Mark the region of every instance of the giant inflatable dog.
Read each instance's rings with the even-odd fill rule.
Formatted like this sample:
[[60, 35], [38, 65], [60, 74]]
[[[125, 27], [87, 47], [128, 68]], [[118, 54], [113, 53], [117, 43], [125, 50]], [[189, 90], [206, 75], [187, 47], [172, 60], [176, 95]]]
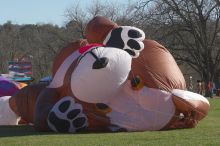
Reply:
[[28, 122], [34, 123], [37, 130], [42, 131], [46, 131], [51, 130], [59, 132], [75, 132], [84, 130], [89, 131], [132, 131], [163, 130], [181, 128], [191, 128], [196, 126], [198, 122], [207, 115], [209, 107], [209, 102], [202, 96], [192, 92], [186, 91], [185, 82], [184, 78], [175, 61], [169, 52], [165, 47], [153, 40], [146, 40], [143, 31], [134, 27], [124, 26], [120, 26], [103, 17], [97, 16], [89, 22], [86, 28], [86, 40], [79, 40], [62, 49], [55, 58], [52, 71], [53, 75], [53, 80], [48, 86], [42, 85], [35, 85], [26, 87], [10, 99], [10, 103], [15, 103], [12, 109], [20, 116]]

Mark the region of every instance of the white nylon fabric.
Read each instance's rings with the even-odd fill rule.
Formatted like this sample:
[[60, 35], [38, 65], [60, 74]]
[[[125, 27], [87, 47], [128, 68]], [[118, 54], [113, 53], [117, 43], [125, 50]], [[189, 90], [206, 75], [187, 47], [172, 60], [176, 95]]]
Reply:
[[9, 105], [9, 98], [10, 100], [11, 96], [3, 96], [1, 97], [0, 98], [0, 125], [18, 125], [18, 121], [20, 120], [20, 116], [19, 118], [11, 109]]
[[189, 102], [197, 101], [201, 101], [206, 103], [209, 104], [209, 101], [203, 96], [199, 94], [192, 92], [178, 89], [174, 89], [173, 91], [172, 89], [172, 94], [185, 100]]
[[159, 130], [161, 129], [168, 123], [175, 113], [175, 107], [172, 101], [171, 94], [168, 92], [162, 91], [158, 89], [149, 88], [145, 87], [143, 88], [139, 91], [135, 91], [131, 89], [130, 81], [127, 81], [127, 82], [122, 90], [115, 97], [108, 105], [112, 108], [112, 112], [106, 115], [110, 118], [111, 123], [127, 129], [128, 131], [132, 131]]
[[93, 64], [96, 60], [90, 53], [86, 53], [85, 55], [80, 61], [78, 65], [74, 71], [71, 78], [71, 88], [74, 95], [81, 100], [86, 102], [93, 103], [98, 103], [102, 102], [105, 103], [109, 101], [113, 96], [113, 95], [117, 93], [120, 87], [126, 80], [131, 69], [131, 62], [132, 58], [131, 57], [128, 53], [123, 50], [115, 48], [109, 47], [97, 47], [99, 48], [93, 50], [93, 53], [97, 55], [97, 57], [102, 58], [100, 57], [105, 57], [109, 59], [109, 61], [106, 67], [104, 68], [98, 69], [94, 69], [92, 68]]

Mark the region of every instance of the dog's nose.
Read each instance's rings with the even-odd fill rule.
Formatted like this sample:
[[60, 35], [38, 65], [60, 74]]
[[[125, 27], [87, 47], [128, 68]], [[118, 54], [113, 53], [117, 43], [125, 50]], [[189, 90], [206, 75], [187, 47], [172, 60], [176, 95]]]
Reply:
[[93, 67], [91, 68], [96, 69], [101, 69], [106, 67], [109, 61], [109, 59], [105, 57], [103, 57], [98, 59], [93, 63]]

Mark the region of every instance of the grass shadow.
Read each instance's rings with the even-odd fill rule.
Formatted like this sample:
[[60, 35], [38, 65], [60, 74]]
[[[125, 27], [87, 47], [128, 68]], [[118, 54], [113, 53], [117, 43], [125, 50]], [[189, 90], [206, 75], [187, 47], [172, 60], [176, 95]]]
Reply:
[[33, 126], [27, 125], [20, 125], [16, 126], [0, 126], [0, 137], [6, 137], [21, 136], [36, 135], [43, 135], [54, 134], [56, 133], [50, 132], [37, 132], [34, 128]]
[[[0, 137], [4, 137], [27, 136], [45, 135], [51, 135], [62, 134], [69, 135], [74, 134], [72, 133], [57, 133], [52, 131], [50, 132], [39, 132], [35, 130], [33, 126], [29, 125], [17, 125], [13, 126], [0, 126]], [[82, 134], [95, 134], [93, 133], [97, 134], [110, 133], [114, 133], [112, 132], [106, 131], [94, 132], [82, 131], [82, 132], [73, 133], [79, 135]]]

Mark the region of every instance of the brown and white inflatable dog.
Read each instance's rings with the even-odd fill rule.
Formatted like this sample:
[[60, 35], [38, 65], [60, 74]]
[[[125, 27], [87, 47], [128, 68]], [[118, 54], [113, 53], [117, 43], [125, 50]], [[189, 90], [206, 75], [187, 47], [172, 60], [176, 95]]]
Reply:
[[[86, 36], [87, 40], [79, 40], [62, 49], [55, 59], [53, 67], [53, 79], [49, 86], [41, 85], [35, 85], [29, 86], [23, 89], [9, 100], [12, 110], [28, 122], [34, 123], [37, 130], [42, 131], [46, 131], [51, 130], [59, 132], [75, 132], [84, 130], [91, 131], [136, 131], [159, 130], [182, 128], [191, 128], [196, 126], [198, 122], [207, 115], [209, 107], [209, 103], [207, 99], [198, 94], [186, 91], [185, 82], [184, 78], [175, 61], [166, 48], [155, 41], [151, 40], [146, 40], [143, 31], [134, 27], [126, 26], [118, 26], [114, 23], [103, 17], [98, 16], [89, 22], [86, 29]], [[103, 45], [91, 45], [91, 43], [97, 43]], [[88, 45], [89, 43], [90, 47], [83, 47]]]

